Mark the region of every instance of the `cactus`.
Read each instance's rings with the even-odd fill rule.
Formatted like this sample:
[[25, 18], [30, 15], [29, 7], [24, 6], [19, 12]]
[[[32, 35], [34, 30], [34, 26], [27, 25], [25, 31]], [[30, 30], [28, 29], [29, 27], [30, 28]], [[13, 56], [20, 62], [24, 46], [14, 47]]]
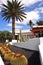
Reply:
[[20, 42], [22, 42], [22, 32], [20, 28]]
[[11, 65], [27, 65], [28, 63], [27, 59], [23, 54], [22, 56], [13, 58], [11, 61]]
[[14, 53], [10, 52], [12, 53], [5, 53], [4, 58], [4, 59], [9, 61], [14, 57]]
[[12, 65], [27, 65], [28, 63], [28, 62], [27, 58], [23, 55], [19, 53], [15, 53], [10, 50], [9, 48], [3, 45], [1, 46], [0, 44], [0, 50], [3, 56], [3, 57], [5, 60], [10, 62], [11, 64]]

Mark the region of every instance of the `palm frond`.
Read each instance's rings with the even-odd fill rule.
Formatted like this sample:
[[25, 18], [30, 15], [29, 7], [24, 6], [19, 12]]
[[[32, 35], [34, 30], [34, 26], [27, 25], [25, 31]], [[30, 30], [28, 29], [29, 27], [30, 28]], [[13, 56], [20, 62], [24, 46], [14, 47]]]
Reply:
[[26, 18], [26, 16], [22, 14], [20, 15], [25, 18]]
[[25, 15], [27, 14], [22, 11], [20, 11], [21, 14]]
[[21, 1], [19, 1], [18, 5], [22, 4], [21, 3]]
[[2, 3], [3, 7], [8, 8], [8, 6], [4, 4], [3, 5]]
[[20, 23], [21, 22], [23, 21], [23, 17], [20, 16], [19, 18], [21, 19]]
[[19, 20], [21, 23], [21, 18], [19, 16]]
[[23, 22], [23, 18], [26, 18], [25, 14], [26, 15], [23, 11], [24, 10], [24, 6], [23, 5], [25, 4], [21, 4], [21, 1], [18, 2], [17, 0], [14, 1], [12, 0], [14, 2], [10, 2], [9, 0], [7, 1], [7, 5], [3, 4], [2, 6], [3, 6], [1, 13], [2, 13], [2, 17], [5, 19], [6, 17], [6, 20], [12, 17], [13, 16], [18, 20], [19, 18], [20, 22], [22, 20]]
[[23, 5], [25, 4], [21, 4], [21, 5], [18, 6], [20, 7], [25, 6]]
[[7, 4], [10, 10], [11, 9], [13, 8], [13, 5], [9, 0]]

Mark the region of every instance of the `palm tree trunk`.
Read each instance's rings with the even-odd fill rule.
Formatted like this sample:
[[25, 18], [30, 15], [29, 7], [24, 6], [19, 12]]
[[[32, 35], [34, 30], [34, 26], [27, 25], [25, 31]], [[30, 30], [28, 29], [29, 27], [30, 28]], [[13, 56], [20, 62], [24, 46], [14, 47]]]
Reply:
[[15, 39], [15, 19], [13, 15], [12, 18], [12, 38]]

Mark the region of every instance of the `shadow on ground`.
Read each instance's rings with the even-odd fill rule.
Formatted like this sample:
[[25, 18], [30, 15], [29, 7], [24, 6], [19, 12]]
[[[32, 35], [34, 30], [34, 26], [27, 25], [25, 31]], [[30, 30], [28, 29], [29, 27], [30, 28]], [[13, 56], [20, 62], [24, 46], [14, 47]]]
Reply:
[[41, 65], [40, 59], [39, 52], [34, 52], [30, 58], [29, 59], [29, 65]]

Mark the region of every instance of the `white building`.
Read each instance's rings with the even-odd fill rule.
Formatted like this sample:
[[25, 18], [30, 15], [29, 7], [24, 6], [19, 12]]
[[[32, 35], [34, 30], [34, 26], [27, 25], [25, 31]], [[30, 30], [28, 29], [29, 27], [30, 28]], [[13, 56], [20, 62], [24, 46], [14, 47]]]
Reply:
[[[29, 38], [33, 38], [33, 34], [29, 29], [28, 31], [24, 30], [26, 31], [21, 31], [21, 33], [23, 40], [24, 41], [28, 40]], [[16, 35], [18, 35], [20, 40], [20, 33], [20, 32], [16, 32]]]

